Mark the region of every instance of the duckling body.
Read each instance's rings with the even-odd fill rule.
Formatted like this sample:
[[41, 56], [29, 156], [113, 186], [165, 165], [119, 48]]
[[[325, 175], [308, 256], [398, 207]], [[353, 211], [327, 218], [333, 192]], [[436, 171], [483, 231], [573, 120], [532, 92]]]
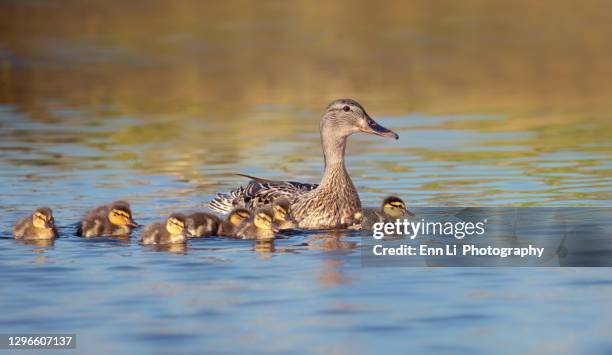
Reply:
[[237, 233], [247, 222], [251, 216], [251, 212], [244, 208], [237, 208], [232, 210], [225, 221], [222, 222], [219, 226], [217, 233], [220, 236], [235, 237]]
[[216, 235], [222, 222], [217, 216], [209, 213], [203, 212], [197, 212], [189, 214], [186, 218], [186, 227], [192, 237], [200, 237]]
[[51, 240], [56, 238], [57, 234], [51, 209], [47, 207], [42, 207], [37, 209], [31, 214], [18, 220], [15, 224], [13, 230], [13, 237], [16, 239], [31, 240]]
[[141, 242], [144, 244], [154, 244], [158, 245], [163, 244], [178, 244], [185, 243], [187, 235], [189, 234], [186, 228], [186, 216], [176, 213], [169, 216], [165, 223], [158, 222], [148, 225], [141, 234]]
[[77, 235], [84, 237], [111, 236], [129, 236], [133, 228], [139, 226], [133, 219], [129, 203], [125, 201], [116, 201], [109, 204], [97, 207], [89, 211], [81, 222], [77, 231]]
[[344, 155], [348, 136], [360, 132], [387, 137], [399, 138], [397, 134], [377, 124], [359, 103], [350, 99], [341, 99], [332, 102], [328, 107], [320, 122], [320, 131], [325, 163], [325, 170], [319, 185], [287, 181], [275, 181], [252, 177], [248, 185], [239, 187], [226, 194], [220, 194], [208, 205], [211, 209], [225, 214], [235, 206], [246, 207], [252, 209], [269, 205], [278, 198], [285, 197], [290, 201], [292, 214], [300, 229], [327, 229], [346, 228], [350, 226], [356, 214], [362, 210], [359, 196], [345, 167]]
[[404, 202], [401, 198], [394, 196], [386, 197], [379, 208], [365, 208], [362, 210], [361, 221], [361, 227], [364, 229], [372, 229], [375, 223], [381, 222], [385, 223], [390, 222], [394, 222], [399, 219], [406, 216], [415, 216], [412, 212], [408, 211]]
[[274, 213], [270, 208], [262, 207], [254, 211], [251, 218], [237, 233], [237, 237], [242, 239], [265, 240], [270, 240], [274, 239], [277, 232], [278, 232], [278, 228], [274, 222]]

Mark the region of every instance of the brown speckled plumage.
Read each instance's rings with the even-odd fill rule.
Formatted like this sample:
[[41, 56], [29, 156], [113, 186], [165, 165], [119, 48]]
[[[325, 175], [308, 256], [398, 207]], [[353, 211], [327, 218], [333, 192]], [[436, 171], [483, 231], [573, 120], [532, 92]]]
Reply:
[[[186, 242], [186, 230], [184, 229], [186, 218], [183, 214], [175, 213], [168, 217], [165, 223], [159, 222], [153, 223], [147, 226], [140, 234], [140, 239], [143, 244], [154, 244], [158, 245], [169, 244], [178, 244]], [[169, 230], [168, 223], [171, 219], [180, 222], [182, 226], [181, 230], [173, 231]]]
[[361, 203], [357, 192], [345, 167], [344, 155], [348, 137], [354, 133], [361, 132], [389, 137], [398, 138], [397, 134], [379, 125], [369, 117], [364, 108], [356, 101], [349, 99], [342, 99], [331, 102], [320, 122], [321, 141], [325, 160], [325, 169], [320, 185], [280, 181], [275, 181], [255, 178], [245, 187], [240, 187], [225, 194], [220, 194], [208, 205], [214, 210], [225, 213], [237, 206], [251, 208], [269, 205], [275, 198], [286, 197], [292, 202], [291, 210], [299, 228], [308, 229], [333, 229], [350, 227], [354, 222], [356, 213], [361, 212]]
[[196, 212], [189, 214], [186, 218], [186, 226], [190, 233], [192, 237], [197, 237], [212, 236], [217, 234], [221, 221], [218, 217], [210, 213], [204, 212]]
[[[125, 201], [114, 201], [112, 203], [100, 206], [88, 211], [86, 215], [81, 222], [77, 230], [77, 235], [84, 237], [115, 236], [128, 236], [131, 234], [132, 230], [137, 224], [132, 220], [132, 213], [129, 203]], [[112, 223], [109, 219], [109, 212], [114, 209], [125, 212], [131, 221], [129, 224], [121, 225]]]
[[[54, 220], [51, 209], [47, 207], [42, 207], [37, 209], [29, 215], [18, 220], [13, 227], [13, 236], [15, 239], [34, 240], [47, 240], [54, 239], [57, 235], [57, 231], [54, 222]], [[42, 228], [35, 226], [33, 222], [33, 218], [35, 213], [39, 213], [47, 219], [47, 225]]]

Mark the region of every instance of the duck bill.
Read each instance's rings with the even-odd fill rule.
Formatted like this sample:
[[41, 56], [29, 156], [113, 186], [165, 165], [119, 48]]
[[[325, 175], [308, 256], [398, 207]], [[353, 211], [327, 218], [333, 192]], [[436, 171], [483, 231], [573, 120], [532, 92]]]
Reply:
[[414, 217], [417, 215], [412, 212], [408, 210], [405, 210], [404, 215], [407, 216]]
[[54, 223], [50, 221], [46, 221], [48, 222], [45, 222], [45, 228], [48, 229], [53, 229], [54, 227]]
[[397, 139], [400, 138], [398, 134], [382, 126], [372, 119], [370, 118], [368, 121], [367, 126], [361, 129], [362, 132], [375, 135]]
[[136, 222], [134, 220], [130, 220], [127, 224], [129, 226], [133, 228], [139, 227], [140, 225]]

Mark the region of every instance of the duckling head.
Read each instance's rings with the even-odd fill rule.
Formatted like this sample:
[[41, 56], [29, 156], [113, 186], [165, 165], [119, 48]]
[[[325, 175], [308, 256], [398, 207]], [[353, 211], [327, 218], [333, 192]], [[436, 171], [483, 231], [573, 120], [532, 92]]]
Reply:
[[186, 235], [188, 236], [192, 234], [187, 230], [186, 225], [186, 218], [183, 214], [177, 213], [172, 213], [168, 218], [166, 222], [166, 230], [172, 235]]
[[40, 229], [50, 229], [54, 228], [54, 220], [51, 209], [47, 207], [42, 207], [37, 209], [36, 209], [32, 215], [32, 223], [35, 228]]
[[112, 204], [109, 212], [108, 213], [108, 219], [112, 224], [120, 226], [136, 227], [139, 225], [132, 219], [132, 213], [130, 207], [128, 203], [124, 201], [117, 201]]
[[414, 214], [406, 209], [406, 206], [404, 202], [401, 198], [394, 196], [389, 196], [383, 201], [382, 205], [382, 209], [385, 214], [393, 218], [399, 218], [405, 215], [415, 216]]
[[272, 208], [274, 215], [274, 220], [279, 224], [285, 225], [290, 224], [294, 224], [293, 220], [290, 213], [290, 208], [291, 204], [287, 198], [276, 199], [273, 203]]
[[249, 210], [244, 208], [237, 208], [233, 210], [229, 213], [228, 219], [229, 223], [234, 227], [238, 227], [243, 223], [250, 218], [251, 214]]
[[267, 231], [272, 231], [277, 234], [278, 228], [274, 221], [274, 212], [269, 208], [260, 208], [255, 211], [253, 215], [253, 224], [257, 229]]
[[361, 104], [354, 100], [350, 99], [338, 99], [329, 104], [321, 120], [320, 125], [321, 130], [324, 135], [332, 135], [338, 137], [346, 137], [354, 133], [359, 132], [398, 139], [398, 134], [380, 125], [370, 117]]

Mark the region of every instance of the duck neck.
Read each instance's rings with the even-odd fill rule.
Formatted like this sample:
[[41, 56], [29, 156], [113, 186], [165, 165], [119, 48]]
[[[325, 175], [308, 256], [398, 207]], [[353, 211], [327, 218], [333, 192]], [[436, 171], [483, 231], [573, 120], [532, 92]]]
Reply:
[[345, 166], [344, 158], [347, 136], [332, 137], [322, 134], [322, 145], [324, 154], [325, 168], [323, 176], [320, 184], [322, 187], [326, 187], [340, 184], [340, 186], [344, 185], [348, 182], [352, 185], [351, 181]]

